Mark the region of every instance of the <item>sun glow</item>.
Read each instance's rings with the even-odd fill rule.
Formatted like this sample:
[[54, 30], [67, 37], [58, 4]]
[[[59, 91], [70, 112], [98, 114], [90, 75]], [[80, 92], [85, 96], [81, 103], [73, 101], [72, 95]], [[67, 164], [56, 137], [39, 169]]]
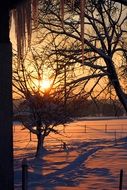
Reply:
[[40, 86], [42, 90], [48, 90], [51, 86], [51, 81], [47, 79], [46, 80], [42, 80], [40, 83]]

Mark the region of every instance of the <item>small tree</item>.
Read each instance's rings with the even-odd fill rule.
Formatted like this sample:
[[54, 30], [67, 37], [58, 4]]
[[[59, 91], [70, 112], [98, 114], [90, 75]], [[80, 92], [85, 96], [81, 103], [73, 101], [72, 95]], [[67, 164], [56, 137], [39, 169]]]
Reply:
[[21, 119], [21, 121], [26, 128], [30, 130], [30, 132], [31, 132], [37, 135], [37, 145], [36, 156], [39, 156], [41, 152], [42, 149], [43, 153], [46, 149], [44, 147], [44, 142], [46, 137], [52, 132], [58, 134], [59, 134], [58, 127], [58, 125], [64, 125], [67, 121], [68, 123], [69, 119], [66, 114], [66, 116], [65, 116], [63, 100], [62, 102], [61, 99], [58, 95], [55, 97], [48, 94], [46, 94], [43, 96], [38, 93], [37, 93], [33, 95], [29, 94], [28, 95], [27, 99], [24, 101], [20, 107], [21, 112], [22, 111], [26, 111], [28, 112], [27, 117]]
[[[59, 134], [58, 126], [66, 123], [70, 121], [69, 115], [67, 114], [66, 105], [68, 97], [69, 92], [69, 87], [66, 87], [66, 82], [65, 78], [67, 77], [64, 72], [64, 65], [62, 66], [58, 59], [49, 59], [48, 55], [43, 54], [43, 49], [41, 52], [37, 52], [34, 49], [29, 56], [19, 65], [17, 65], [17, 58], [14, 62], [13, 85], [14, 89], [13, 90], [22, 100], [18, 110], [18, 115], [20, 115], [19, 119], [26, 128], [37, 136], [37, 145], [36, 156], [39, 156], [42, 151], [45, 152], [44, 143], [45, 139], [51, 132]], [[43, 81], [45, 81], [45, 76], [51, 82], [49, 87], [45, 89], [43, 86]], [[68, 74], [68, 69], [66, 71]]]

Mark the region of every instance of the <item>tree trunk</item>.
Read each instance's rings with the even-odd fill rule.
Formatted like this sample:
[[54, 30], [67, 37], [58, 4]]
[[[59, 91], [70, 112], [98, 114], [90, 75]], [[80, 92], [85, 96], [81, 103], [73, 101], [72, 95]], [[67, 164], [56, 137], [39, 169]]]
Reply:
[[40, 131], [37, 135], [37, 144], [36, 155], [35, 156], [37, 157], [41, 155], [42, 152], [43, 154], [45, 150], [44, 145], [44, 137], [41, 133]]
[[43, 136], [41, 134], [40, 131], [38, 135], [37, 133], [37, 143], [36, 156], [37, 158], [39, 155], [39, 153], [42, 146], [42, 141], [41, 137]]
[[0, 1], [0, 190], [14, 190], [13, 169], [13, 147], [12, 118], [12, 68], [12, 48], [11, 44], [9, 40], [9, 9], [8, 9], [6, 1], [2, 1], [1, 3]]
[[116, 71], [116, 70], [113, 63], [110, 61], [108, 61], [107, 64], [107, 70], [109, 74], [108, 73], [108, 77], [112, 84], [118, 97], [126, 112], [127, 112], [127, 96], [123, 91], [120, 84]]

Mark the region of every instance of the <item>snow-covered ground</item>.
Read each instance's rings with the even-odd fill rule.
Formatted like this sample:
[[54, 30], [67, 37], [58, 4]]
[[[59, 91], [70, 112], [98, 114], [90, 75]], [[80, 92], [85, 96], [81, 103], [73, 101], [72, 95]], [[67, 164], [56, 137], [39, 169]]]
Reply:
[[15, 169], [15, 190], [21, 190], [21, 163], [23, 158], [27, 158], [29, 167], [28, 180], [28, 190], [96, 190], [115, 190], [119, 189], [119, 177], [120, 169], [123, 169], [124, 174], [123, 181], [123, 190], [127, 190], [127, 123], [127, 119], [109, 120], [99, 120], [75, 121], [67, 125], [64, 129], [60, 126], [61, 135], [52, 134], [46, 139], [45, 146], [48, 151], [42, 157], [38, 158], [34, 158], [35, 151], [36, 147], [36, 139], [35, 135], [32, 135], [32, 140], [30, 141], [30, 133], [19, 124], [14, 124], [14, 151], [15, 159], [14, 163]]

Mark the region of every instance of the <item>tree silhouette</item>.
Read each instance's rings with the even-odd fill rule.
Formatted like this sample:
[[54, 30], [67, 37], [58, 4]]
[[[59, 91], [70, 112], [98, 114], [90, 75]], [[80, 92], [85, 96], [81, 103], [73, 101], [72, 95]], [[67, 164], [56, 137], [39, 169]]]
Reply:
[[[44, 28], [48, 29], [48, 34], [53, 33], [58, 37], [63, 37], [70, 38], [74, 48], [70, 50], [69, 46], [63, 48], [59, 48], [58, 52], [63, 55], [64, 59], [66, 58], [70, 58], [70, 63], [80, 63], [85, 66], [86, 71], [83, 77], [74, 80], [73, 83], [80, 83], [87, 80], [86, 75], [90, 78], [96, 77], [98, 80], [97, 82], [99, 83], [100, 79], [106, 78], [107, 80], [106, 84], [108, 85], [103, 85], [102, 89], [108, 88], [109, 84], [113, 86], [116, 93], [120, 101], [124, 107], [127, 112], [127, 106], [126, 101], [127, 97], [126, 92], [121, 84], [121, 80], [118, 73], [118, 68], [120, 65], [120, 61], [119, 63], [114, 59], [117, 55], [118, 51], [121, 53], [126, 52], [126, 48], [119, 48], [120, 44], [123, 44], [123, 40], [125, 39], [126, 29], [124, 23], [126, 20], [126, 14], [124, 20], [124, 15], [122, 14], [125, 8], [122, 5], [118, 7], [118, 4], [107, 0], [100, 6], [97, 4], [98, 0], [94, 5], [94, 1], [92, 0], [87, 5], [84, 12], [85, 19], [84, 23], [85, 27], [84, 34], [84, 63], [82, 62], [81, 57], [81, 41], [79, 27], [80, 29], [80, 19], [79, 14], [80, 16], [79, 6], [75, 6], [75, 10], [71, 16], [71, 12], [69, 16], [66, 13], [66, 18], [64, 22], [64, 27], [60, 26], [61, 21], [59, 18], [57, 9], [55, 9], [56, 5], [57, 4], [53, 3], [51, 9], [54, 11], [50, 11], [49, 7], [47, 14], [44, 14], [45, 9], [42, 7], [44, 11], [39, 14], [46, 15], [44, 20], [42, 15], [39, 20], [40, 21], [40, 25]], [[69, 4], [65, 11], [70, 11], [70, 7]], [[86, 73], [89, 66], [89, 74]], [[94, 81], [95, 86], [96, 85], [96, 81]], [[54, 9], [52, 8], [54, 5]], [[76, 17], [72, 16], [76, 15]], [[75, 21], [75, 25], [73, 24]]]

